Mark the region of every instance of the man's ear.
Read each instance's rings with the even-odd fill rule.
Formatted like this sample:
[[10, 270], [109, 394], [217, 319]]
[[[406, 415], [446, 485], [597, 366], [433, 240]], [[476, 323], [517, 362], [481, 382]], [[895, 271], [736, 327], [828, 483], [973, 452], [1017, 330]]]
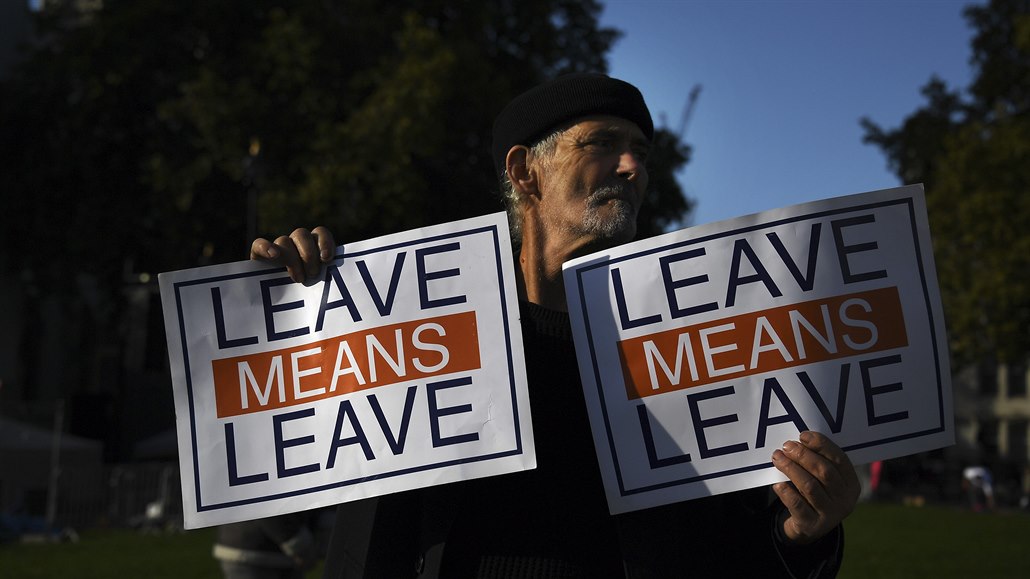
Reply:
[[516, 192], [523, 196], [528, 195], [535, 195], [537, 192], [537, 183], [535, 171], [531, 171], [528, 165], [529, 149], [522, 145], [515, 145], [509, 151], [506, 157], [506, 168], [508, 176]]

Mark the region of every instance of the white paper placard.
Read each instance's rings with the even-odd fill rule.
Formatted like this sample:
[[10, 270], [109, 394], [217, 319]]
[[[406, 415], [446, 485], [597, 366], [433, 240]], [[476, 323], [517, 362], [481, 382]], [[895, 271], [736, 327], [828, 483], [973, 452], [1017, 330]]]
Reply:
[[588, 408], [611, 511], [619, 513], [786, 480], [771, 464], [771, 452], [806, 428], [828, 434], [858, 464], [952, 445], [954, 432], [948, 352], [922, 187], [911, 186], [809, 203], [682, 230], [570, 261], [564, 265], [564, 278]]
[[161, 274], [160, 284], [172, 371], [186, 528], [193, 528], [275, 515], [421, 487], [534, 468], [535, 457], [509, 234], [505, 214], [500, 213], [343, 245], [314, 283], [292, 283], [284, 269], [249, 261]]

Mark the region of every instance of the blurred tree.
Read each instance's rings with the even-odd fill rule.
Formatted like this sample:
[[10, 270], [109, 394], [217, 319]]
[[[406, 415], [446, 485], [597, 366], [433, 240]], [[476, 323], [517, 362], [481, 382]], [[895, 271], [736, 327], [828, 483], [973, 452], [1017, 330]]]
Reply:
[[641, 207], [638, 219], [638, 239], [659, 234], [686, 223], [688, 218], [694, 207], [694, 201], [686, 197], [676, 179], [676, 173], [689, 162], [691, 150], [676, 134], [666, 127], [656, 126], [647, 163], [649, 174], [649, 193]]
[[[42, 40], [19, 71], [0, 86], [0, 149], [10, 169], [0, 179], [8, 204], [2, 224], [5, 234], [26, 242], [6, 263], [17, 270], [52, 264], [96, 273], [117, 283], [123, 271], [159, 271], [245, 257], [249, 239], [248, 218], [256, 218], [256, 233], [263, 235], [324, 222], [345, 241], [500, 210], [489, 152], [492, 118], [510, 96], [548, 77], [569, 71], [606, 71], [606, 53], [619, 34], [597, 24], [599, 4], [592, 0], [544, 0], [530, 3], [433, 0], [395, 2], [304, 0], [223, 0], [219, 2], [160, 2], [152, 0], [108, 0], [86, 16], [59, 2], [40, 15]], [[674, 179], [658, 179], [662, 191], [641, 230], [652, 232], [683, 217], [690, 208]], [[670, 175], [686, 162], [686, 148], [675, 139], [664, 146], [653, 172]], [[45, 231], [45, 243], [30, 243]]]
[[992, 0], [987, 5], [967, 7], [964, 15], [976, 31], [972, 43], [975, 77], [966, 94], [949, 89], [940, 79], [932, 78], [922, 91], [928, 102], [896, 128], [887, 131], [868, 119], [863, 119], [865, 142], [878, 145], [888, 158], [889, 165], [904, 183], [925, 183], [936, 261], [955, 366], [965, 366], [989, 356], [1012, 363], [1025, 358], [1030, 348], [1030, 205], [1030, 0]]
[[[245, 259], [252, 236], [285, 233], [298, 226], [329, 225], [342, 242], [502, 210], [489, 149], [493, 117], [511, 96], [558, 73], [607, 70], [606, 55], [619, 32], [599, 26], [597, 0], [474, 1], [470, 0], [223, 0], [213, 1], [105, 0], [101, 2], [46, 2], [38, 16], [36, 40], [20, 66], [0, 81], [0, 170], [1, 288], [17, 287], [26, 297], [24, 320], [37, 319], [43, 307], [67, 323], [45, 330], [61, 337], [78, 364], [50, 380], [61, 384], [41, 391], [122, 393], [135, 386], [116, 361], [129, 338], [125, 283], [150, 273]], [[642, 213], [642, 232], [653, 233], [682, 220], [690, 207], [672, 176], [686, 162], [688, 148], [660, 131], [650, 165], [657, 194]], [[22, 370], [4, 376], [12, 383], [35, 376], [28, 368], [46, 358], [38, 324], [21, 323]], [[160, 328], [151, 327], [149, 337], [160, 338]]]

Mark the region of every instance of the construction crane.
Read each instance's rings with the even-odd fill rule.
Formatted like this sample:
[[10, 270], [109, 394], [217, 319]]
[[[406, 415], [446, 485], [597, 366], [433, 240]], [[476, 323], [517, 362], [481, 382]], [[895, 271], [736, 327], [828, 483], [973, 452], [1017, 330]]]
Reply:
[[681, 119], [679, 129], [676, 134], [678, 140], [682, 141], [685, 135], [689, 122], [694, 110], [702, 88], [702, 85], [696, 83], [689, 93], [687, 99]]

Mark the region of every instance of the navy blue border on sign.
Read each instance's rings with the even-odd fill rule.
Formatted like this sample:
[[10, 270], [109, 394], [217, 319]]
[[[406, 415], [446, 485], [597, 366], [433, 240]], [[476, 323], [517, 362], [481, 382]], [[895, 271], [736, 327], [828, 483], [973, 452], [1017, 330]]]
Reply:
[[907, 205], [918, 270], [930, 327], [930, 337], [935, 363], [940, 427], [843, 447], [847, 451], [926, 436], [942, 432], [946, 428], [941, 361], [936, 338], [936, 325], [923, 262], [923, 249], [920, 245], [913, 198], [905, 197], [897, 199], [812, 213], [759, 224], [682, 241], [620, 257], [591, 263], [576, 269], [577, 285], [588, 344], [594, 383], [600, 403], [609, 450], [615, 469], [620, 495], [624, 497], [701, 481], [719, 478], [773, 467], [771, 461], [692, 477], [686, 477], [657, 484], [627, 489], [624, 483], [600, 376], [594, 342], [590, 339], [591, 333], [583, 280], [584, 272], [652, 254], [706, 242], [716, 239], [766, 229], [800, 221], [819, 219], [835, 215], [872, 210], [897, 205]]
[[468, 464], [524, 454], [523, 441], [520, 425], [511, 337], [499, 234], [497, 226], [492, 225], [472, 229], [402, 242], [353, 253], [345, 252], [334, 256], [334, 261], [345, 257], [349, 259], [386, 251], [443, 240], [485, 233], [492, 233], [500, 300], [501, 318], [503, 323], [516, 444], [514, 448], [489, 454], [427, 464], [409, 468], [339, 481], [319, 486], [239, 500], [204, 505], [202, 499], [193, 388], [180, 292], [182, 287], [217, 283], [230, 280], [285, 272], [285, 268], [270, 268], [251, 272], [219, 276], [174, 283], [174, 290], [186, 383], [189, 411], [196, 506], [198, 512], [202, 512], [259, 503], [355, 485], [373, 480], [389, 478], [463, 464]]

